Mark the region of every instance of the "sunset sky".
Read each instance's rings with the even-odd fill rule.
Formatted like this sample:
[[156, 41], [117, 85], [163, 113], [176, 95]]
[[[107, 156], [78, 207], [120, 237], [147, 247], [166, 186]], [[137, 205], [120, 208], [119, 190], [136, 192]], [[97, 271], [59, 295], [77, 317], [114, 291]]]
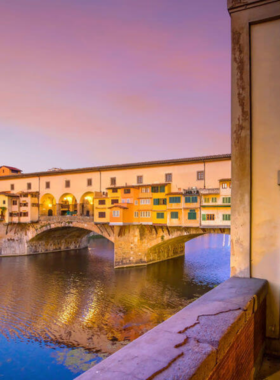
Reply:
[[227, 12], [226, 0], [17, 0], [2, 0], [0, 4], [0, 96], [1, 164], [19, 167], [26, 172], [48, 169], [52, 167], [70, 168], [160, 159], [177, 158], [230, 152], [230, 19]]

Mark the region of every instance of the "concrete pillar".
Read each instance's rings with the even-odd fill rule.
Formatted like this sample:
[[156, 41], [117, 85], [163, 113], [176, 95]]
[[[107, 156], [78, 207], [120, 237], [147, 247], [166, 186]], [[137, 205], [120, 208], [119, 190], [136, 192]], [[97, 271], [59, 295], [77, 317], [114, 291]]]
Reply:
[[228, 0], [228, 6], [231, 17], [232, 41], [232, 211], [231, 234], [232, 243], [231, 256], [231, 274], [243, 277], [256, 277], [267, 279], [270, 285], [267, 306], [267, 347], [271, 352], [280, 354], [279, 324], [280, 316], [280, 242], [279, 238], [280, 230], [280, 187], [277, 182], [277, 175], [280, 168], [280, 157], [279, 153], [280, 129], [279, 125], [280, 115], [279, 101], [280, 91], [280, 1], [238, 0]]

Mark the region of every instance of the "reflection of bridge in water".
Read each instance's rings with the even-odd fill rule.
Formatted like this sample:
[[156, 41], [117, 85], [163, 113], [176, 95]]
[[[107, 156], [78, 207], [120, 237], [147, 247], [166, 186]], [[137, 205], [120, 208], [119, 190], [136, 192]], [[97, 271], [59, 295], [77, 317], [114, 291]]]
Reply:
[[229, 234], [231, 229], [222, 227], [178, 227], [147, 225], [136, 225], [114, 226], [105, 223], [101, 224], [94, 223], [93, 218], [77, 216], [43, 216], [38, 223], [33, 223], [21, 225], [8, 225], [5, 238], [3, 239], [2, 254], [29, 254], [58, 251], [73, 249], [80, 249], [88, 246], [88, 236], [90, 232], [94, 232], [100, 235], [114, 243], [115, 263], [115, 267], [121, 267], [139, 265], [144, 265], [169, 259], [179, 256], [184, 255], [184, 246], [186, 242], [196, 237], [204, 234], [215, 233]]

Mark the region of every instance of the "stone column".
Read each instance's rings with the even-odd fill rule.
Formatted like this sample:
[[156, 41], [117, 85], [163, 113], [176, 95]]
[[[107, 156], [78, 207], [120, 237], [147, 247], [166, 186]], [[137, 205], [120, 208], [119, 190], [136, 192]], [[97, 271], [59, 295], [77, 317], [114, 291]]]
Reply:
[[268, 280], [270, 284], [267, 302], [267, 324], [266, 328], [267, 346], [270, 351], [280, 353], [279, 325], [280, 315], [280, 279], [279, 275], [280, 255], [280, 242], [279, 238], [280, 222], [279, 216], [280, 202], [280, 188], [277, 182], [277, 173], [280, 168], [279, 146], [280, 136], [279, 120], [280, 116], [279, 102], [280, 94], [280, 1], [236, 0], [228, 0], [228, 7], [231, 18], [232, 42], [232, 99], [231, 103], [232, 127], [232, 197], [231, 246], [231, 274], [240, 277], [256, 277]]
[[56, 205], [56, 215], [59, 216], [60, 216], [61, 210], [60, 204], [58, 202]]

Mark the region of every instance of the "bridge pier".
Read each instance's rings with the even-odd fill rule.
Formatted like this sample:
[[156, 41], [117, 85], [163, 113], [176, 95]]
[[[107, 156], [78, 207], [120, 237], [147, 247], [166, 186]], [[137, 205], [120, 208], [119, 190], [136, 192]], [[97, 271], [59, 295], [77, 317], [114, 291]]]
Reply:
[[140, 225], [130, 225], [128, 226], [115, 226], [115, 237], [114, 241], [115, 247], [115, 254], [114, 258], [115, 268], [129, 267], [132, 266], [147, 265], [185, 255], [185, 243], [193, 238], [203, 234], [203, 230], [196, 228], [189, 228], [158, 226]]

